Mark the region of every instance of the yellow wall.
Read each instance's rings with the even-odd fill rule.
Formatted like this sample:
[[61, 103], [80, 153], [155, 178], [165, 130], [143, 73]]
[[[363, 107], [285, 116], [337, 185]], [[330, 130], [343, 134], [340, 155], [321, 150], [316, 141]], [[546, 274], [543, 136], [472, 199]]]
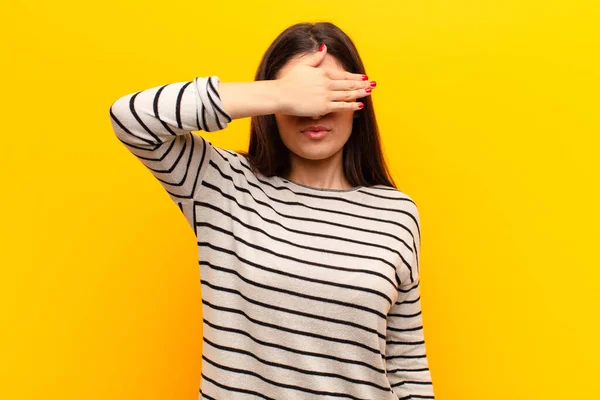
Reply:
[[[422, 222], [422, 293], [427, 347], [437, 400], [589, 399], [598, 397], [600, 276], [599, 239], [599, 37], [600, 6], [595, 0], [569, 1], [417, 1], [411, 2], [305, 1], [287, 5], [281, 1], [175, 2], [115, 1], [92, 3], [65, 1], [52, 2], [14, 1], [3, 7], [2, 42], [2, 253], [0, 357], [0, 399], [145, 399], [196, 399], [201, 367], [201, 297], [194, 235], [176, 206], [148, 172], [111, 133], [108, 108], [119, 96], [150, 87], [215, 74], [225, 81], [252, 80], [261, 55], [278, 33], [295, 22], [330, 20], [346, 31], [358, 46], [370, 77], [379, 82], [373, 96], [387, 155], [400, 188], [418, 201]], [[205, 134], [216, 146], [245, 149], [250, 119], [235, 120], [226, 131]]]

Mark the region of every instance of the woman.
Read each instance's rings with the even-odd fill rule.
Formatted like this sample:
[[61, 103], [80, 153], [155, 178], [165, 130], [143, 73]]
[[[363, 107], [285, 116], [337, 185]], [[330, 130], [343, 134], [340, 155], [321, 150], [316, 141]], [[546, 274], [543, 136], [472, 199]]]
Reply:
[[[366, 77], [363, 64], [351, 39], [332, 23], [300, 23], [283, 30], [265, 53], [253, 82], [221, 82], [217, 76], [197, 77], [193, 81], [168, 84], [124, 96], [113, 103], [109, 112], [116, 136], [157, 178], [182, 211], [197, 236], [202, 293], [203, 329], [203, 357], [199, 399], [307, 399], [340, 397], [354, 399], [434, 399], [425, 348], [420, 304], [419, 269], [420, 232], [418, 208], [410, 197], [395, 188], [384, 163], [370, 93], [375, 84]], [[233, 118], [252, 117], [249, 152], [243, 153], [217, 147], [193, 131], [211, 132], [224, 129]]]

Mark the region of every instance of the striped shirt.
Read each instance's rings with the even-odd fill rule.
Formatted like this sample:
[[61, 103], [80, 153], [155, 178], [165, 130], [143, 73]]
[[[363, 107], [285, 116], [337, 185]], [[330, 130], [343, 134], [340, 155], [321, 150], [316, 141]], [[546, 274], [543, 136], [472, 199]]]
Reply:
[[435, 399], [425, 348], [419, 283], [420, 222], [417, 206], [409, 196], [394, 188], [380, 185], [342, 190], [311, 187], [276, 176], [269, 177], [252, 171], [249, 163], [240, 153], [215, 146], [193, 130], [211, 132], [224, 129], [231, 120], [219, 97], [217, 75], [156, 87], [123, 96], [110, 105], [110, 115], [114, 133], [130, 152], [146, 166], [178, 206], [195, 233], [197, 240], [202, 297], [203, 337], [199, 399], [305, 399], [340, 398], [370, 400]]

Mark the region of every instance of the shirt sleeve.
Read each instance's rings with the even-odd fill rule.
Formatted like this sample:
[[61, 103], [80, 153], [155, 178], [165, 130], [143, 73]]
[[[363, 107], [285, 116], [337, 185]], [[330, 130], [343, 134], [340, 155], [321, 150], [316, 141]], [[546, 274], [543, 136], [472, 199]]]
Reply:
[[400, 285], [397, 301], [389, 310], [387, 318], [386, 343], [386, 369], [392, 390], [400, 400], [419, 399], [434, 399], [434, 392], [426, 352], [424, 337], [420, 292], [419, 255], [420, 251], [420, 241], [419, 218], [418, 210], [416, 209], [415, 225], [412, 230], [413, 239], [410, 276]]
[[194, 198], [206, 171], [213, 149], [212, 144], [202, 136], [193, 134], [192, 131], [204, 131], [211, 132], [224, 129], [231, 120], [231, 116], [224, 110], [218, 91], [219, 78], [215, 76], [199, 77], [189, 82], [178, 82], [155, 87], [120, 97], [110, 106], [110, 116], [113, 129], [117, 137], [134, 156], [141, 161], [165, 189], [174, 201], [179, 202]]

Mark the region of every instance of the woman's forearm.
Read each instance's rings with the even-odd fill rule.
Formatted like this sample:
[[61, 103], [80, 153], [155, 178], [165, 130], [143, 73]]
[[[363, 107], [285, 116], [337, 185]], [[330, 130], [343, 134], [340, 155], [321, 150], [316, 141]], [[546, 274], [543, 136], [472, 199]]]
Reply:
[[259, 80], [261, 81], [241, 82], [219, 82], [218, 86], [218, 90], [224, 109], [230, 115], [232, 119], [263, 115], [273, 114], [280, 111], [280, 97], [278, 93], [278, 83], [274, 80]]

